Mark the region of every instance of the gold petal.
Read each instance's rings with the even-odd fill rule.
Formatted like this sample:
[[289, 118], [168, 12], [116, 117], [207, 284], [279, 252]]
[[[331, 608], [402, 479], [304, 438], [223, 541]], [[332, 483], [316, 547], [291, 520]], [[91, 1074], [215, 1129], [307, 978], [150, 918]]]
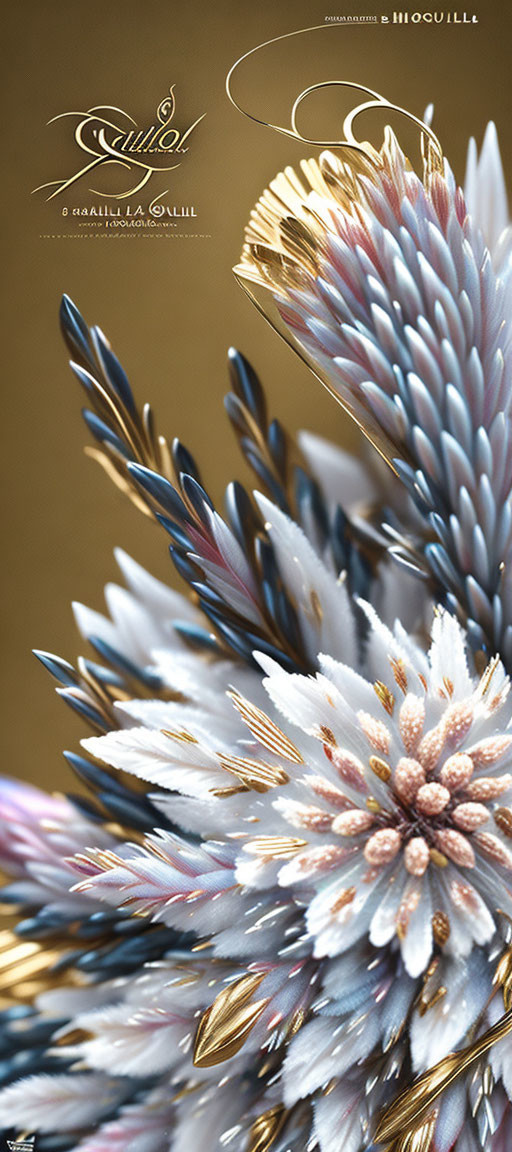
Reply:
[[259, 1116], [252, 1125], [249, 1134], [248, 1152], [269, 1152], [277, 1137], [281, 1132], [289, 1114], [283, 1105], [277, 1105]]
[[395, 1146], [396, 1152], [429, 1152], [436, 1125], [437, 1113], [436, 1111], [418, 1127], [413, 1130], [406, 1132], [397, 1142]]
[[251, 1004], [251, 997], [259, 987], [264, 977], [264, 973], [254, 974], [248, 973], [229, 985], [221, 991], [212, 1004], [203, 1014], [196, 1033], [193, 1062], [196, 1067], [211, 1067], [231, 1058], [242, 1048], [248, 1036], [268, 1003], [268, 998]]
[[507, 1010], [512, 1009], [512, 948], [508, 947], [500, 958], [495, 973], [493, 983], [502, 988], [504, 1003]]
[[432, 918], [432, 927], [434, 939], [437, 944], [442, 947], [447, 941], [450, 935], [451, 928], [449, 919], [446, 913], [440, 910], [436, 910]]
[[408, 681], [405, 663], [401, 658], [396, 658], [390, 655], [389, 660], [393, 673], [394, 678], [398, 686], [404, 695], [407, 693], [408, 685]]
[[389, 764], [380, 757], [376, 755], [372, 755], [369, 759], [369, 764], [372, 771], [376, 776], [384, 782], [387, 782], [390, 778], [392, 774]]
[[388, 687], [382, 681], [376, 681], [374, 684], [374, 690], [380, 702], [387, 713], [392, 717], [395, 704], [395, 697]]

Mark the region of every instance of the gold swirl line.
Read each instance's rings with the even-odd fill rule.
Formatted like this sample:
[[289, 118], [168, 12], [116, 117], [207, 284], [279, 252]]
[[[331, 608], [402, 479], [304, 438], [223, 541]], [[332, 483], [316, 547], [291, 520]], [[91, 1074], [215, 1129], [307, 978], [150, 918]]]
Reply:
[[[232, 79], [239, 66], [250, 57], [273, 44], [310, 32], [339, 26], [332, 24], [322, 24], [300, 29], [274, 37], [256, 46], [238, 58], [229, 70], [226, 79], [226, 93], [233, 106], [244, 116], [254, 122], [303, 143], [318, 147], [348, 147], [369, 155], [369, 150], [355, 138], [352, 128], [355, 119], [364, 111], [378, 107], [397, 112], [411, 121], [420, 129], [421, 141], [427, 136], [437, 155], [438, 162], [442, 161], [442, 150], [439, 140], [430, 127], [407, 110], [388, 101], [378, 93], [365, 86], [352, 81], [340, 80], [324, 81], [309, 87], [300, 92], [292, 107], [290, 128], [275, 124], [260, 118], [243, 108], [234, 97], [232, 90]], [[331, 86], [348, 87], [365, 93], [373, 99], [360, 104], [348, 114], [343, 123], [344, 139], [338, 140], [317, 140], [303, 136], [297, 128], [296, 117], [298, 107], [314, 91]]]

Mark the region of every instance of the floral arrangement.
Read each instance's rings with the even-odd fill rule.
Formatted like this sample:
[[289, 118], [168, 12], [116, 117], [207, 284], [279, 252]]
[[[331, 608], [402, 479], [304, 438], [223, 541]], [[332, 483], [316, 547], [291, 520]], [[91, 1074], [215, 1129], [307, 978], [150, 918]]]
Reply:
[[88, 397], [84, 417], [101, 464], [141, 512], [157, 519], [186, 592], [163, 586], [123, 553], [116, 555], [125, 585], [106, 588], [107, 616], [76, 606], [77, 627], [95, 655], [71, 664], [38, 652], [63, 698], [93, 731], [68, 759], [83, 788], [67, 799], [6, 778], [0, 785], [2, 902], [17, 918], [0, 937], [0, 1124], [12, 1143], [35, 1137], [37, 1152], [378, 1152], [504, 1152], [512, 1146], [512, 580], [512, 237], [496, 133], [490, 125], [480, 153], [470, 144], [464, 192], [426, 126], [423, 174], [418, 176], [388, 128], [381, 150], [322, 155], [278, 176], [253, 210], [237, 275], [290, 342], [358, 423], [370, 442], [356, 458], [306, 432], [295, 441], [269, 413], [258, 377], [240, 352], [230, 351], [227, 414], [257, 483], [254, 494], [235, 482], [227, 488], [225, 516], [213, 506], [190, 451], [158, 434], [150, 407], [138, 408], [124, 371], [99, 329], [90, 329], [66, 297], [60, 315], [75, 374]]

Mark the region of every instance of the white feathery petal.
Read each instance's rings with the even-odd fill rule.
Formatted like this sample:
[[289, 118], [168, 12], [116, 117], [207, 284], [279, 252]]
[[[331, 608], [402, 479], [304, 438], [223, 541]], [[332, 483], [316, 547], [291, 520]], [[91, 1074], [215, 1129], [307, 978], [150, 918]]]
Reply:
[[[284, 1102], [290, 1106], [316, 1089], [326, 1085], [335, 1077], [341, 1077], [346, 1070], [368, 1055], [378, 1038], [378, 1026], [376, 1013], [363, 1011], [351, 1021], [341, 1024], [328, 1019], [313, 1019], [303, 1027], [290, 1044], [284, 1065]], [[313, 1051], [316, 1060], [310, 1059]]]
[[339, 505], [353, 516], [359, 508], [372, 504], [380, 497], [379, 487], [367, 461], [362, 462], [356, 456], [327, 440], [308, 431], [301, 431], [299, 435], [299, 444], [316, 479], [326, 496], [333, 511]]
[[295, 602], [307, 652], [314, 658], [319, 651], [327, 651], [349, 663], [355, 659], [357, 649], [354, 621], [346, 585], [330, 574], [317, 555], [301, 529], [264, 496], [256, 492], [256, 500], [266, 523], [267, 530], [274, 547], [283, 579]]
[[460, 625], [449, 613], [435, 613], [432, 626], [429, 656], [431, 672], [429, 685], [433, 692], [442, 688], [448, 679], [453, 686], [453, 699], [463, 699], [470, 695], [473, 688], [473, 684], [468, 667], [465, 636]]
[[84, 749], [103, 762], [157, 785], [182, 792], [188, 795], [206, 794], [212, 789], [224, 786], [226, 782], [226, 775], [219, 766], [215, 753], [195, 742], [190, 742], [186, 737], [174, 739], [159, 732], [146, 728], [131, 728], [119, 732], [111, 731], [104, 736], [87, 738], [81, 742]]
[[360, 1087], [339, 1080], [329, 1093], [316, 1099], [314, 1107], [315, 1124], [314, 1130], [322, 1152], [338, 1152], [341, 1146], [345, 1152], [359, 1152], [363, 1135], [364, 1107]]
[[144, 1074], [151, 1076], [168, 1071], [183, 1060], [191, 1040], [191, 1021], [159, 1007], [144, 1007], [130, 1015], [124, 1003], [117, 1006], [101, 1009], [93, 1013], [78, 1017], [77, 1024], [85, 1030], [94, 1032], [94, 1038], [84, 1041], [78, 1049], [90, 1068], [110, 1072], [112, 1067], [112, 1051], [115, 1047], [115, 1064], [117, 1072], [124, 1076], [138, 1076], [143, 1068]]
[[76, 1131], [96, 1121], [121, 1102], [129, 1090], [127, 1084], [101, 1074], [86, 1072], [70, 1076], [63, 1074], [53, 1076], [42, 1074], [17, 1081], [0, 1091], [0, 1125], [5, 1129], [16, 1127], [26, 1131]]
[[[127, 585], [134, 597], [158, 620], [164, 619], [170, 622], [176, 619], [196, 622], [201, 619], [201, 615], [189, 598], [171, 588], [153, 576], [122, 549], [117, 547], [114, 551], [115, 558]], [[169, 631], [169, 642], [171, 642], [173, 633]], [[176, 636], [176, 644], [181, 647], [181, 643]]]
[[120, 1110], [119, 1116], [103, 1125], [91, 1135], [82, 1140], [78, 1146], [81, 1152], [126, 1152], [127, 1147], [132, 1152], [168, 1152], [171, 1132], [175, 1115], [175, 1104], [165, 1086], [152, 1092], [140, 1103], [130, 1104]]
[[475, 949], [466, 960], [445, 958], [424, 991], [427, 1003], [441, 987], [445, 989], [442, 995], [423, 1013], [417, 1011], [413, 1014], [410, 1030], [411, 1054], [415, 1073], [424, 1072], [432, 1063], [432, 1052], [439, 1061], [462, 1044], [467, 1033], [484, 1008], [492, 990], [492, 968], [481, 949]]
[[487, 125], [479, 157], [475, 140], [471, 139], [468, 148], [466, 172], [464, 190], [468, 209], [482, 231], [489, 248], [493, 251], [502, 233], [509, 224], [507, 193], [496, 128], [495, 124], [491, 121]]

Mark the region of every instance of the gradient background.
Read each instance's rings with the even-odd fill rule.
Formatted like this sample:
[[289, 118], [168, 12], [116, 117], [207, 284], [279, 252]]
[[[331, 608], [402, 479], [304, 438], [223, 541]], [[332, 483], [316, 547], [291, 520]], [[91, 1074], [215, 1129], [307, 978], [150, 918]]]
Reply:
[[[348, 420], [251, 307], [231, 276], [249, 209], [276, 170], [312, 151], [247, 121], [226, 100], [223, 79], [236, 58], [265, 39], [324, 21], [325, 15], [391, 13], [391, 7], [371, 0], [304, 2], [165, 0], [20, 1], [5, 12], [2, 114], [8, 134], [2, 188], [2, 219], [6, 236], [2, 421], [3, 506], [2, 633], [3, 771], [53, 787], [71, 783], [60, 749], [76, 746], [85, 726], [53, 698], [51, 682], [29, 651], [36, 645], [73, 660], [82, 649], [69, 606], [73, 597], [101, 610], [103, 584], [117, 576], [111, 549], [119, 544], [159, 577], [175, 582], [165, 535], [122, 499], [98, 467], [81, 454], [87, 436], [80, 417], [81, 395], [70, 374], [56, 321], [61, 292], [72, 295], [88, 321], [101, 324], [130, 375], [138, 401], [151, 400], [162, 432], [180, 437], [199, 459], [210, 490], [218, 501], [228, 480], [246, 475], [222, 409], [226, 350], [233, 342], [252, 360], [271, 395], [271, 410], [292, 430], [305, 426], [345, 443], [354, 442]], [[497, 121], [506, 169], [511, 172], [510, 37], [503, 4], [468, 0], [467, 11], [479, 15], [478, 25], [348, 26], [324, 29], [275, 46], [246, 64], [236, 83], [236, 95], [257, 115], [284, 124], [297, 92], [324, 79], [345, 78], [366, 84], [420, 116], [429, 100], [436, 102], [435, 128], [458, 176], [462, 178], [468, 135], [480, 138], [489, 117]], [[212, 234], [210, 239], [43, 239], [40, 234], [59, 233], [61, 204], [93, 203], [84, 186], [48, 204], [30, 192], [38, 184], [70, 173], [80, 157], [68, 125], [44, 127], [50, 116], [108, 102], [127, 109], [142, 126], [154, 123], [155, 109], [173, 82], [176, 86], [176, 124], [185, 126], [206, 111], [181, 168], [171, 176], [175, 203], [196, 205], [198, 230]], [[339, 133], [342, 105], [320, 99], [304, 120], [305, 134]], [[443, 10], [431, 2], [403, 7]]]

